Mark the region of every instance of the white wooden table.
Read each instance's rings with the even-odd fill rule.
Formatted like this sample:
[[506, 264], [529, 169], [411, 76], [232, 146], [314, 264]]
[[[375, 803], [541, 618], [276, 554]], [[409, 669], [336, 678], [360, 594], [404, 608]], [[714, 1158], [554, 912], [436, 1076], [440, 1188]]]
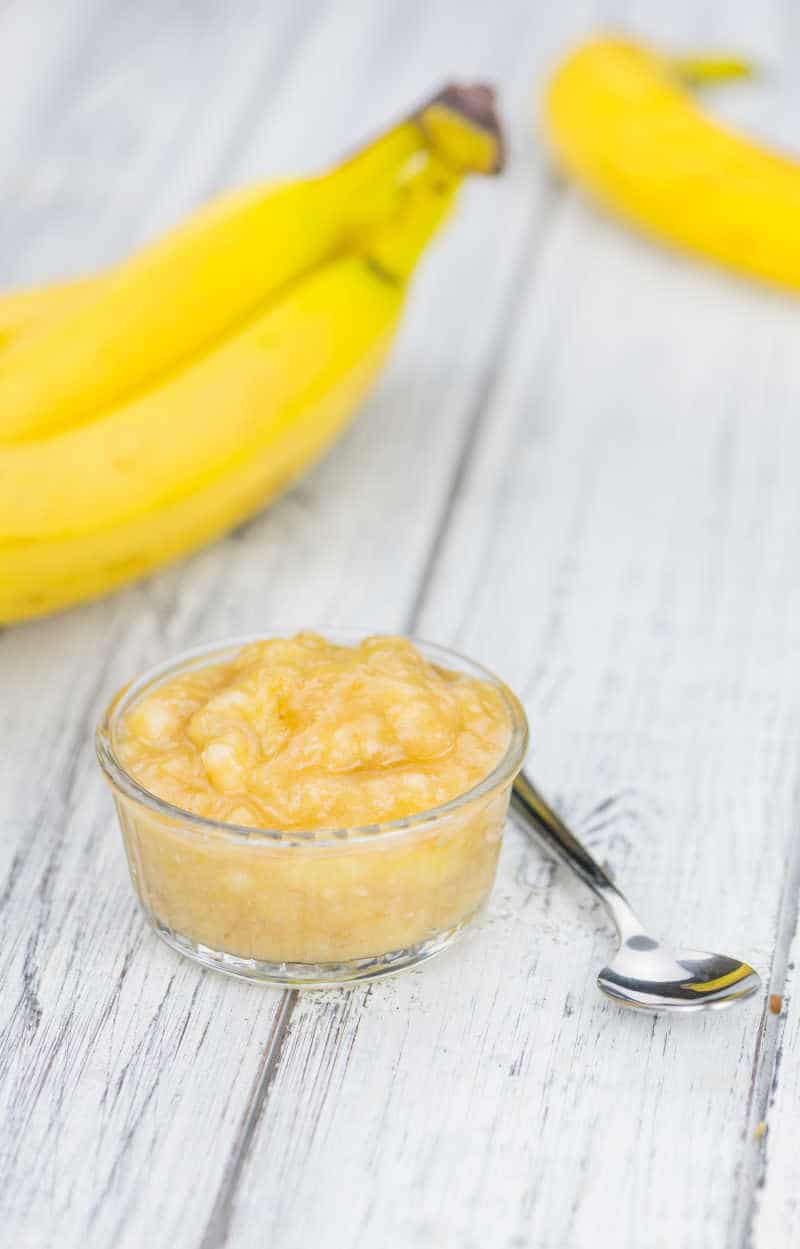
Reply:
[[[800, 1243], [800, 987], [798, 784], [800, 780], [800, 304], [671, 257], [600, 217], [554, 179], [531, 128], [532, 103], [555, 56], [605, 20], [677, 45], [741, 47], [768, 65], [764, 81], [715, 94], [719, 113], [783, 144], [800, 146], [800, 25], [792, 1], [593, 5], [586, 0], [263, 2], [7, 0], [0, 9], [0, 279], [5, 285], [76, 272], [118, 257], [215, 190], [266, 171], [304, 171], [331, 159], [449, 76], [484, 76], [500, 82], [514, 159], [503, 180], [469, 188], [455, 222], [424, 263], [391, 366], [349, 435], [290, 496], [222, 543], [112, 599], [0, 635], [0, 1132], [0, 1241], [17, 1249], [601, 1249], [776, 1249]], [[593, 978], [612, 946], [607, 922], [589, 896], [510, 827], [489, 918], [468, 941], [417, 972], [359, 990], [280, 994], [203, 973], [159, 944], [138, 916], [90, 737], [103, 703], [123, 679], [185, 645], [272, 626], [329, 623], [418, 632], [483, 658], [521, 692], [533, 725], [532, 771], [655, 926], [683, 942], [750, 956], [784, 1009], [773, 1015], [762, 999], [722, 1015], [674, 1021], [621, 1012], [597, 995]]]

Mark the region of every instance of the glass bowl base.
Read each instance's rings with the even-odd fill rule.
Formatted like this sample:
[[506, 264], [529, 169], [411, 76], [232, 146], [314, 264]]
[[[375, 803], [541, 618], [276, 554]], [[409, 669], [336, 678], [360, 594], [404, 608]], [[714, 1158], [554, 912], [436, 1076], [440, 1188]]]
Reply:
[[384, 954], [341, 962], [319, 963], [276, 963], [239, 956], [202, 945], [153, 919], [152, 926], [159, 937], [172, 949], [204, 967], [238, 978], [281, 989], [306, 989], [330, 987], [355, 987], [358, 983], [392, 975], [420, 964], [451, 946], [471, 927], [479, 912], [475, 912], [454, 926], [412, 946]]

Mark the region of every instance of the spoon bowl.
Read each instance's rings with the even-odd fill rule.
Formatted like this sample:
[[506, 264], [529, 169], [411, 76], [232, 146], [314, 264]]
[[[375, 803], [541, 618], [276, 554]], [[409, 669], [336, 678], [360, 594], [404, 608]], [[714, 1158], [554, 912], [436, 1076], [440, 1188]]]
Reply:
[[610, 998], [621, 1005], [652, 1011], [668, 1009], [672, 1011], [689, 1012], [705, 1009], [722, 1009], [756, 992], [760, 986], [760, 978], [750, 965], [725, 955], [687, 949], [671, 950], [642, 933], [633, 935], [623, 942], [614, 960], [597, 975], [598, 987]]

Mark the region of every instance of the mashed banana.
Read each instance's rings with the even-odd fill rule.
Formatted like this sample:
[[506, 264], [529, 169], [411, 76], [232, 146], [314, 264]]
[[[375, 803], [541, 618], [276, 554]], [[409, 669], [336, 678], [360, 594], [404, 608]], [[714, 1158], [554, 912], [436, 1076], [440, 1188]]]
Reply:
[[433, 667], [406, 639], [371, 637], [355, 647], [336, 645], [311, 632], [289, 639], [268, 640], [245, 646], [232, 660], [192, 669], [162, 684], [128, 712], [118, 744], [121, 761], [145, 788], [184, 810], [225, 822], [284, 831], [343, 828], [391, 821], [439, 806], [471, 788], [492, 770], [509, 744], [509, 716], [498, 689], [464, 674]]
[[147, 914], [165, 938], [206, 962], [275, 981], [294, 983], [362, 975], [363, 963], [402, 967], [445, 943], [478, 911], [492, 885], [513, 776], [448, 812], [392, 831], [335, 836], [330, 833], [410, 817], [459, 797], [487, 776], [508, 752], [514, 728], [506, 690], [471, 676], [434, 666], [403, 638], [372, 637], [355, 646], [335, 645], [313, 633], [254, 643], [221, 661], [187, 666], [146, 693], [124, 713], [113, 737], [119, 762], [148, 790], [185, 811], [231, 824], [276, 830], [274, 836], [200, 825], [181, 815], [158, 812], [118, 790], [114, 790], [133, 880]]

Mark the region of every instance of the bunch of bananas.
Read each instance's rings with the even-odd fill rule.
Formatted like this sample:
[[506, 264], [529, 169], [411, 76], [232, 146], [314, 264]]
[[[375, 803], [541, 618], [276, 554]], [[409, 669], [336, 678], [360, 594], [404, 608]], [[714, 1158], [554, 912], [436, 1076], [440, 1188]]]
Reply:
[[281, 184], [252, 186], [220, 199], [111, 272], [47, 289], [0, 295], [0, 622], [32, 617], [98, 595], [190, 550], [252, 514], [319, 456], [364, 396], [386, 355], [401, 313], [407, 283], [421, 252], [448, 212], [464, 174], [496, 172], [502, 163], [501, 137], [488, 87], [450, 87], [328, 174]]

